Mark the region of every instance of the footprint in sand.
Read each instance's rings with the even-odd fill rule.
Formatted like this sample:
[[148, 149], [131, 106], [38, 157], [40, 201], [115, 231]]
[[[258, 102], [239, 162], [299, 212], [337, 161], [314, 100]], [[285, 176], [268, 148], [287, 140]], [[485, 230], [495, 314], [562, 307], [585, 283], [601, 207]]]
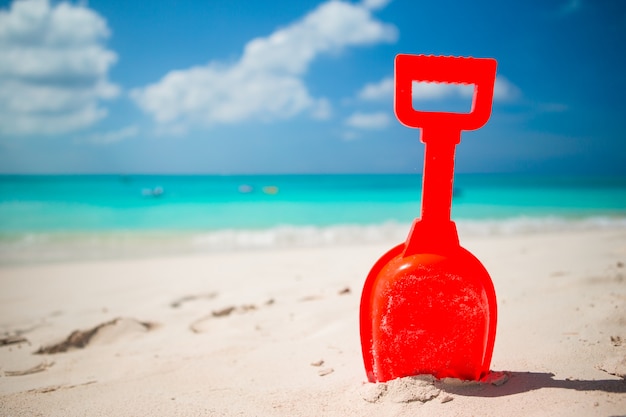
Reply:
[[[210, 321], [215, 320], [213, 319], [227, 317], [235, 313], [240, 314], [244, 314], [258, 310], [260, 307], [254, 304], [243, 304], [238, 306], [229, 306], [212, 311], [209, 315], [199, 318], [190, 324], [190, 330], [194, 333], [202, 333], [207, 331], [210, 326]], [[262, 306], [272, 306], [276, 301], [273, 298], [266, 301]]]
[[84, 331], [78, 330], [74, 331], [70, 335], [60, 342], [41, 347], [35, 354], [53, 354], [65, 352], [76, 349], [81, 349], [93, 344], [104, 344], [111, 343], [124, 337], [130, 334], [148, 332], [156, 327], [156, 323], [143, 322], [130, 318], [117, 318], [107, 322], [103, 323], [93, 328]]
[[190, 302], [200, 300], [212, 300], [218, 296], [218, 292], [210, 292], [212, 293], [207, 293], [190, 295], [184, 296], [177, 299], [170, 303], [170, 307], [175, 308], [179, 308], [184, 304]]
[[45, 371], [55, 363], [33, 355], [31, 350], [25, 347], [31, 346], [30, 342], [25, 338], [20, 336], [13, 335], [0, 338], [0, 377], [14, 377], [28, 375]]
[[601, 364], [597, 368], [607, 373], [621, 378], [626, 380], [626, 356], [616, 356], [606, 360]]
[[0, 338], [0, 346], [4, 346], [11, 345], [15, 344], [28, 343], [27, 339], [21, 336], [17, 335], [10, 335], [12, 336], [7, 336]]
[[30, 366], [14, 368], [12, 369], [7, 369], [0, 371], [5, 376], [9, 377], [14, 376], [22, 376], [42, 372], [54, 365], [54, 362], [42, 361]]
[[38, 393], [38, 394], [54, 392], [60, 390], [65, 390], [72, 389], [77, 387], [90, 385], [98, 382], [92, 379], [92, 381], [88, 381], [84, 383], [71, 385], [53, 385], [40, 388], [32, 389], [26, 392], [30, 393]]
[[[298, 299], [299, 302], [303, 302], [316, 301], [321, 300], [325, 298], [323, 295], [319, 294], [313, 294], [315, 295], [310, 295], [302, 297]], [[339, 295], [348, 295], [352, 293], [350, 287], [344, 287], [337, 291], [338, 296]]]

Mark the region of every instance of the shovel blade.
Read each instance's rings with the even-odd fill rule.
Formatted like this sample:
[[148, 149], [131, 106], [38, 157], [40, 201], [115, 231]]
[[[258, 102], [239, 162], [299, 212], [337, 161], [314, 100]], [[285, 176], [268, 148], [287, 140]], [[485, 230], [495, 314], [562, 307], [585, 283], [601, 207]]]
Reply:
[[438, 378], [452, 377], [464, 380], [478, 380], [488, 373], [494, 344], [496, 321], [496, 302], [494, 288], [487, 271], [475, 257], [462, 248], [448, 255], [421, 254], [404, 257], [402, 253], [404, 245], [399, 245], [382, 258], [374, 267], [366, 281], [361, 301], [361, 339], [366, 372], [370, 382], [383, 382], [397, 378], [421, 374], [430, 374]]

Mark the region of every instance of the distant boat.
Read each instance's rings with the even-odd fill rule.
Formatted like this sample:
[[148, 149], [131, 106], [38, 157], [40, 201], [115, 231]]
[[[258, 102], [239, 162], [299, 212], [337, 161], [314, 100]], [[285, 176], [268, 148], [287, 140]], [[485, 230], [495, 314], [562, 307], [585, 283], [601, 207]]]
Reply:
[[280, 189], [276, 186], [266, 186], [262, 188], [262, 189], [264, 193], [270, 195], [274, 195], [278, 194], [279, 190]]
[[250, 193], [253, 191], [253, 187], [247, 184], [243, 184], [238, 187], [238, 191], [241, 193]]
[[142, 191], [142, 195], [145, 197], [159, 197], [163, 195], [164, 191], [164, 189], [160, 186], [156, 186], [158, 187], [150, 188], [144, 188]]

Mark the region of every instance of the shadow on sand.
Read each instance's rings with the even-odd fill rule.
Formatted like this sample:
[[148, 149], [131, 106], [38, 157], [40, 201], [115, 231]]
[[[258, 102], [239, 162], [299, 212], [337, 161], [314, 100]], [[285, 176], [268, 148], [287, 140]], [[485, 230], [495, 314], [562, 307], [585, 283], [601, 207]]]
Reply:
[[586, 380], [570, 379], [555, 379], [553, 373], [529, 372], [505, 372], [509, 377], [505, 384], [497, 386], [492, 384], [471, 382], [451, 383], [444, 381], [439, 382], [439, 387], [446, 392], [463, 396], [498, 397], [513, 395], [545, 388], [554, 388], [569, 389], [579, 391], [601, 391], [611, 393], [626, 393], [626, 381], [622, 379]]

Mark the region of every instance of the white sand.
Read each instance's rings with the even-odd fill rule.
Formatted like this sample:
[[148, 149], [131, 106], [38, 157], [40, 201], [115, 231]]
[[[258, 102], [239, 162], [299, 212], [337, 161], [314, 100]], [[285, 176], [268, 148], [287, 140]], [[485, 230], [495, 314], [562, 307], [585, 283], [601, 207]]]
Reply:
[[[185, 257], [0, 267], [0, 341], [0, 406], [0, 416], [492, 416], [626, 416], [626, 229], [611, 231], [586, 231], [463, 239], [461, 243], [481, 260], [492, 276], [498, 297], [499, 319], [490, 383], [462, 383], [458, 381], [435, 381], [427, 377], [402, 379], [384, 384], [367, 384], [360, 352], [358, 317], [361, 288], [371, 266], [392, 244], [271, 251], [235, 252]], [[63, 353], [34, 354], [38, 349], [66, 340], [76, 329], [72, 342], [86, 345]]]

